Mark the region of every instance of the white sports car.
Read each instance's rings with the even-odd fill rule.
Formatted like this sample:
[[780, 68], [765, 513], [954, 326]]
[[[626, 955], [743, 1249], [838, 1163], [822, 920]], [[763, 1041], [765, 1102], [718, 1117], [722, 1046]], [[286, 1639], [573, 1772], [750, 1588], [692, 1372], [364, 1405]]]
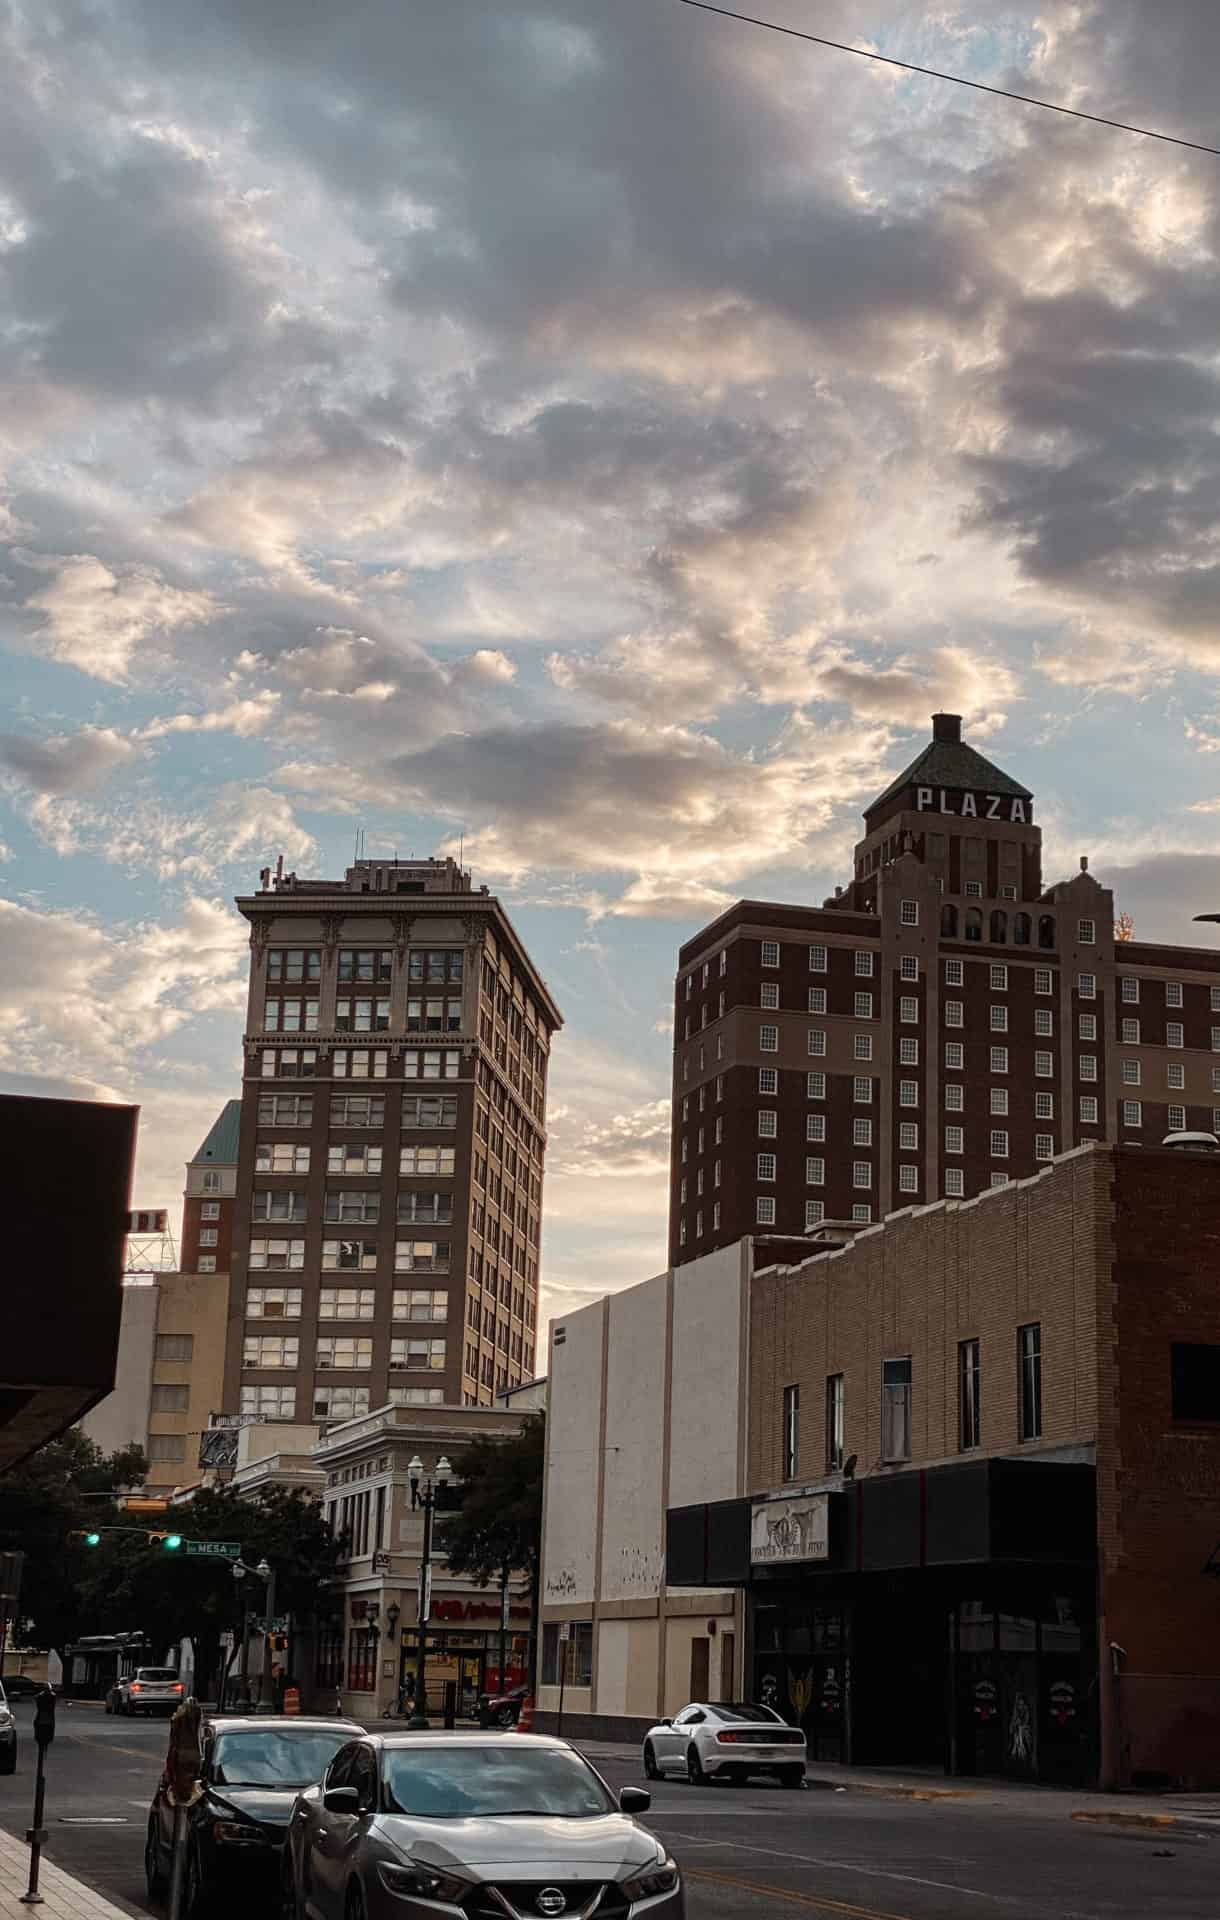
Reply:
[[800, 1788], [805, 1776], [806, 1744], [803, 1732], [784, 1723], [771, 1709], [756, 1703], [719, 1703], [691, 1703], [674, 1716], [653, 1726], [644, 1738], [642, 1751], [644, 1772], [651, 1779], [682, 1772], [694, 1786], [725, 1779], [741, 1785], [749, 1775], [772, 1775], [783, 1787]]

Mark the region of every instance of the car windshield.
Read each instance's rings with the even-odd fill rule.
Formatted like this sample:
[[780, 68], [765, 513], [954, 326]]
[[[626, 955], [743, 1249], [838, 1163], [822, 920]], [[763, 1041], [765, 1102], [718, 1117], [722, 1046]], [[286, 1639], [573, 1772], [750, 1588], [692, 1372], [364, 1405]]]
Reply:
[[339, 1749], [351, 1739], [350, 1726], [332, 1731], [320, 1729], [235, 1731], [219, 1735], [214, 1749], [211, 1777], [216, 1784], [233, 1786], [302, 1787], [318, 1781]]
[[730, 1722], [761, 1723], [780, 1723], [780, 1717], [770, 1709], [758, 1703], [715, 1703], [710, 1710], [716, 1717]]
[[495, 1744], [387, 1749], [384, 1756], [385, 1810], [437, 1820], [520, 1815], [577, 1818], [600, 1816], [612, 1812], [616, 1805], [596, 1775], [575, 1752], [558, 1749], [530, 1748], [504, 1741]]
[[147, 1667], [138, 1670], [135, 1678], [143, 1682], [171, 1682], [177, 1679], [177, 1673], [175, 1669], [164, 1667]]

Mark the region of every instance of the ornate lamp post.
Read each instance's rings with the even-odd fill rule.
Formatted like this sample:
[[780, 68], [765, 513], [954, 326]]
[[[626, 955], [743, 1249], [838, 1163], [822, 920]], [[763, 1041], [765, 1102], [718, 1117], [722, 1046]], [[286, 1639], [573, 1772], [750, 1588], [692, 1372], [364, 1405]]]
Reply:
[[411, 1459], [407, 1470], [411, 1493], [411, 1509], [422, 1509], [424, 1515], [423, 1538], [419, 1571], [419, 1594], [417, 1632], [415, 1708], [407, 1724], [416, 1728], [428, 1728], [425, 1690], [426, 1668], [426, 1631], [430, 1615], [433, 1526], [438, 1491], [449, 1483], [452, 1476], [452, 1467], [446, 1456], [440, 1456], [430, 1476], [425, 1479], [423, 1461], [416, 1455]]

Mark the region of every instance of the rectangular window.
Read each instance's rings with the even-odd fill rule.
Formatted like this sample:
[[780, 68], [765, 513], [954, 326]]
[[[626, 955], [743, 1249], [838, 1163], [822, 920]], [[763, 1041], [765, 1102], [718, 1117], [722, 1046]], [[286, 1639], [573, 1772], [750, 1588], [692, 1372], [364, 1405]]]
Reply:
[[399, 1170], [401, 1175], [437, 1177], [452, 1177], [455, 1170], [455, 1147], [446, 1145], [403, 1146], [400, 1150]]
[[332, 1072], [334, 1077], [372, 1078], [385, 1078], [387, 1074], [388, 1055], [384, 1049], [347, 1049], [335, 1048], [332, 1053]]
[[1007, 1088], [993, 1087], [990, 1091], [990, 1112], [994, 1115], [1007, 1115], [1009, 1108], [1009, 1094]]
[[392, 1298], [392, 1317], [397, 1320], [443, 1322], [447, 1319], [448, 1295], [446, 1290], [426, 1289], [395, 1289]]
[[397, 1272], [444, 1273], [450, 1271], [451, 1257], [451, 1242], [431, 1239], [397, 1241], [395, 1247], [395, 1268]]
[[1137, 1004], [1140, 998], [1140, 982], [1137, 976], [1121, 976], [1121, 998], [1124, 1003]]
[[1211, 1051], [1220, 1051], [1220, 1027], [1213, 1026], [1210, 1031], [1211, 1035]]
[[327, 1172], [331, 1174], [343, 1174], [371, 1176], [380, 1174], [382, 1166], [382, 1150], [380, 1146], [345, 1144], [329, 1146], [327, 1153]]
[[214, 1273], [217, 1269], [217, 1258], [214, 1254], [199, 1255], [197, 1267], [198, 1273]]
[[809, 958], [809, 970], [817, 972], [827, 972], [827, 949], [825, 945], [810, 945], [808, 950]]
[[950, 1154], [960, 1154], [964, 1152], [964, 1128], [959, 1125], [949, 1125], [945, 1127], [944, 1139], [945, 1153]]
[[1054, 1142], [1053, 1135], [1038, 1132], [1035, 1136], [1035, 1160], [1040, 1161], [1048, 1161], [1054, 1158]]
[[825, 1015], [827, 1011], [827, 989], [818, 987], [810, 987], [808, 991], [808, 1012], [812, 1015]]
[[773, 1196], [756, 1196], [756, 1224], [766, 1226], [773, 1226], [775, 1222], [775, 1200]]
[[993, 963], [990, 967], [990, 991], [1006, 991], [1008, 987], [1008, 969], [1006, 965]]
[[779, 1006], [779, 983], [774, 981], [763, 981], [760, 987], [760, 1005], [765, 1010], [776, 1010]]
[[201, 1228], [199, 1234], [199, 1245], [203, 1247], [214, 1248], [218, 1246], [218, 1229], [214, 1227]]
[[807, 1156], [805, 1163], [807, 1185], [821, 1186], [825, 1185], [825, 1159], [821, 1157]]
[[962, 1042], [946, 1042], [944, 1050], [944, 1064], [947, 1071], [959, 1071], [963, 1069], [964, 1063], [964, 1048]]
[[958, 1168], [945, 1168], [943, 1177], [945, 1198], [958, 1198], [964, 1195], [964, 1172]]
[[1002, 1158], [1008, 1156], [1009, 1146], [1009, 1137], [1006, 1130], [993, 1129], [990, 1133], [990, 1153], [992, 1158]]
[[919, 1174], [919, 1169], [912, 1165], [901, 1165], [899, 1169], [899, 1191], [913, 1193], [918, 1192]]
[[727, 950], [722, 948], [719, 954], [719, 960], [718, 971], [719, 977], [724, 977], [727, 972], [728, 957]]
[[240, 1389], [240, 1412], [244, 1415], [253, 1415], [259, 1420], [292, 1420], [295, 1416], [296, 1391], [294, 1386], [264, 1385], [242, 1385]]
[[[343, 984], [359, 984], [392, 979], [392, 951], [387, 949], [375, 950], [340, 949], [338, 956], [338, 981]], [[416, 977], [414, 970], [416, 955], [412, 955], [412, 978]]]
[[761, 1181], [773, 1182], [776, 1178], [777, 1156], [773, 1153], [767, 1152], [757, 1154], [757, 1178]]
[[872, 952], [868, 950], [856, 950], [854, 957], [854, 969], [856, 977], [872, 977], [874, 970], [874, 957]]
[[946, 959], [944, 963], [944, 981], [947, 986], [960, 987], [964, 984], [963, 963], [961, 959]]
[[1077, 944], [1094, 944], [1096, 939], [1096, 929], [1095, 922], [1091, 919], [1080, 919], [1077, 926]]
[[312, 1417], [316, 1420], [340, 1421], [368, 1414], [370, 1391], [368, 1387], [315, 1381], [312, 1400]]
[[361, 1189], [327, 1190], [324, 1199], [324, 1220], [329, 1223], [346, 1223], [373, 1224], [378, 1222], [380, 1217], [380, 1196], [377, 1192]]
[[901, 1151], [917, 1151], [919, 1146], [919, 1130], [918, 1123], [905, 1121], [899, 1124], [899, 1145]]
[[306, 1219], [306, 1197], [304, 1193], [286, 1189], [255, 1190], [252, 1196], [252, 1219], [256, 1221], [281, 1221], [300, 1222]]
[[851, 1219], [853, 1223], [865, 1224], [871, 1222], [872, 1212], [871, 1205], [867, 1203], [857, 1203], [852, 1205], [851, 1214]]
[[1034, 1069], [1036, 1077], [1053, 1077], [1054, 1071], [1053, 1053], [1048, 1050], [1036, 1050], [1034, 1056]]
[[947, 1083], [943, 1089], [944, 1105], [946, 1111], [960, 1112], [964, 1111], [964, 1087], [959, 1083]]
[[[424, 1095], [408, 1095], [403, 1098], [401, 1116], [402, 1129], [453, 1129], [457, 1123], [457, 1100], [455, 1096]], [[371, 1117], [367, 1124], [380, 1125], [381, 1121]], [[373, 1101], [373, 1105], [383, 1107], [383, 1102]], [[349, 1120], [348, 1124], [365, 1124]]]
[[760, 1068], [758, 1074], [758, 1091], [762, 1094], [776, 1094], [778, 1090], [778, 1074], [775, 1068]]
[[913, 927], [919, 925], [919, 908], [917, 900], [904, 899], [900, 900], [900, 925]]
[[981, 898], [983, 891], [982, 883], [977, 880], [967, 880], [965, 888], [965, 893], [968, 898]]
[[837, 1472], [843, 1468], [845, 1454], [845, 1375], [838, 1373], [827, 1376], [825, 1397], [826, 1471]]
[[390, 1345], [390, 1370], [443, 1370], [446, 1363], [446, 1341], [442, 1338], [422, 1338], [392, 1337]]
[[1031, 1323], [1018, 1329], [1018, 1341], [1019, 1439], [1026, 1441], [1039, 1438], [1042, 1432], [1042, 1360], [1040, 1323]]
[[168, 1413], [185, 1412], [189, 1409], [190, 1389], [188, 1384], [179, 1385], [154, 1385], [151, 1389], [150, 1410], [154, 1412]]
[[1093, 1055], [1080, 1055], [1078, 1059], [1078, 1077], [1083, 1082], [1093, 1082], [1097, 1080], [1097, 1058]]
[[873, 1080], [869, 1077], [855, 1076], [853, 1080], [853, 1100], [855, 1104], [871, 1104], [873, 1097]]
[[990, 1008], [990, 1031], [995, 1032], [1008, 1032], [1008, 1009], [1006, 1004], [993, 1004]]
[[1167, 1068], [1167, 1085], [1170, 1090], [1185, 1090], [1185, 1071], [1183, 1063], [1168, 1063]]
[[761, 944], [761, 965], [765, 968], [778, 968], [780, 961], [780, 949], [779, 942], [764, 940]]
[[903, 981], [917, 981], [919, 977], [919, 965], [918, 956], [904, 953], [901, 957], [900, 968], [900, 976]]
[[591, 1622], [572, 1621], [570, 1628], [571, 1639], [566, 1643], [560, 1643], [558, 1623], [548, 1623], [543, 1629], [540, 1680], [543, 1685], [557, 1685], [560, 1679], [561, 1659], [566, 1655], [569, 1664], [565, 1670], [567, 1685], [589, 1687], [592, 1677], [593, 1627]]
[[784, 1386], [782, 1397], [782, 1477], [786, 1480], [797, 1479], [799, 1472], [800, 1450], [799, 1446], [800, 1394], [799, 1384]]
[[712, 1213], [713, 1214], [712, 1223], [713, 1232], [718, 1232], [721, 1224], [721, 1208], [719, 1202], [714, 1202]]
[[1093, 1125], [1098, 1124], [1098, 1101], [1096, 1096], [1079, 1096], [1079, 1117], [1082, 1124]]
[[[1182, 983], [1177, 981], [1166, 981], [1164, 987], [1164, 1003], [1167, 1008], [1181, 1008], [1183, 1004], [1183, 990]], [[1215, 1008], [1217, 990], [1212, 988], [1212, 1003]]]
[[279, 1174], [308, 1173], [310, 1164], [310, 1148], [306, 1145], [299, 1145], [289, 1142], [257, 1142], [255, 1152], [255, 1172], [262, 1174]]
[[318, 1370], [368, 1370], [372, 1363], [372, 1336], [336, 1335], [319, 1335], [317, 1340], [315, 1364]]
[[322, 1287], [319, 1296], [319, 1320], [350, 1321], [372, 1321], [375, 1313], [375, 1293], [373, 1288]]
[[1140, 1044], [1140, 1023], [1138, 1019], [1123, 1019], [1120, 1024], [1121, 1029], [1120, 1036], [1123, 1044]]
[[294, 1047], [277, 1050], [265, 1050], [262, 1055], [262, 1076], [267, 1077], [314, 1077], [317, 1069], [317, 1049], [299, 1049]]
[[1141, 1085], [1141, 1061], [1124, 1059], [1121, 1063], [1121, 1080], [1124, 1085], [1137, 1086]]
[[855, 1034], [854, 1039], [853, 1056], [856, 1061], [871, 1061], [873, 1057], [873, 1045], [872, 1036], [867, 1034]]
[[1000, 1047], [992, 1046], [990, 1050], [990, 1073], [1008, 1073], [1008, 1047]]
[[883, 1361], [881, 1445], [882, 1459], [886, 1461], [905, 1460], [911, 1458], [912, 1416], [912, 1367], [910, 1358]]
[[824, 1072], [818, 1071], [810, 1071], [806, 1077], [806, 1095], [809, 1100], [824, 1100], [826, 1096], [826, 1076]]
[[1091, 973], [1080, 973], [1077, 978], [1077, 990], [1080, 998], [1094, 998], [1096, 994], [1096, 983], [1095, 976]]
[[806, 1231], [821, 1224], [824, 1219], [824, 1202], [815, 1200], [805, 1200], [805, 1223]]
[[1095, 1014], [1080, 1014], [1078, 1020], [1078, 1037], [1083, 1041], [1095, 1042], [1097, 1038], [1097, 1019]]
[[964, 1024], [964, 1003], [957, 1000], [946, 1000], [944, 1004], [944, 1024], [950, 1028], [962, 1028]]
[[[336, 1003], [335, 1026], [337, 1031], [354, 1032], [386, 1031], [389, 1027], [390, 1005], [389, 998], [339, 998]], [[414, 1019], [408, 1018], [408, 1027], [412, 1030], [419, 1030], [425, 1025], [421, 1014]], [[421, 1004], [417, 999], [409, 1002], [409, 1011], [420, 1008]], [[435, 1030], [443, 1030], [443, 1016], [437, 1021]]]
[[317, 982], [320, 978], [321, 950], [305, 950], [271, 949], [268, 954], [267, 978], [272, 983], [298, 984], [306, 981]]
[[811, 1143], [820, 1143], [825, 1141], [826, 1135], [826, 1115], [820, 1114], [807, 1114], [806, 1127], [806, 1140]]
[[247, 1289], [245, 1312], [246, 1318], [284, 1318], [299, 1319], [301, 1315], [302, 1289], [298, 1287], [274, 1286], [251, 1286]]
[[400, 1190], [397, 1201], [397, 1220], [399, 1224], [424, 1223], [449, 1223], [453, 1217], [453, 1195], [451, 1191]]
[[1034, 1031], [1036, 1036], [1043, 1037], [1050, 1037], [1053, 1033], [1053, 1011], [1049, 1008], [1036, 1008], [1034, 1015]]
[[758, 1040], [759, 1050], [774, 1052], [778, 1051], [778, 1027], [773, 1025], [765, 1025], [760, 1027]]
[[1036, 968], [1034, 979], [1034, 989], [1036, 994], [1050, 994], [1053, 989], [1051, 968]]
[[853, 1122], [853, 1144], [858, 1147], [872, 1147], [872, 1121], [868, 1118], [855, 1118]]
[[311, 1126], [313, 1117], [313, 1097], [291, 1094], [264, 1094], [259, 1096], [257, 1110], [258, 1126]]
[[827, 1052], [827, 1036], [825, 1030], [810, 1028], [807, 1034], [807, 1054], [816, 1057], [825, 1056]]
[[1123, 1124], [1128, 1127], [1142, 1127], [1142, 1103], [1138, 1101], [1124, 1101], [1122, 1104]]
[[899, 1085], [900, 1107], [918, 1107], [919, 1085], [917, 1081], [906, 1079], [902, 1079]]
[[758, 1137], [773, 1138], [777, 1136], [777, 1112], [773, 1109], [763, 1109], [758, 1111]]
[[867, 1162], [857, 1161], [853, 1163], [853, 1188], [864, 1190], [871, 1188], [872, 1180], [872, 1171], [871, 1164]]
[[303, 1000], [292, 998], [288, 999], [269, 999], [265, 1002], [263, 1024], [266, 1031], [293, 1033], [317, 1031], [318, 1022], [318, 1002], [316, 998]]
[[904, 1023], [917, 1023], [919, 1019], [919, 1002], [916, 996], [900, 996], [900, 1020]]
[[1035, 1118], [1041, 1120], [1048, 1120], [1053, 1118], [1054, 1112], [1054, 1095], [1044, 1092], [1035, 1092]]
[[295, 1336], [265, 1335], [252, 1336], [247, 1334], [243, 1341], [242, 1368], [297, 1368], [299, 1357], [299, 1339]]
[[356, 1239], [327, 1239], [322, 1242], [322, 1270], [327, 1271], [345, 1270], [358, 1271], [372, 1271], [376, 1269], [378, 1257], [376, 1241]]
[[1168, 1109], [1167, 1122], [1167, 1128], [1170, 1133], [1184, 1131], [1186, 1127], [1186, 1108], [1181, 1105], [1170, 1105]]
[[274, 1239], [254, 1238], [250, 1242], [248, 1264], [251, 1270], [300, 1269], [304, 1266], [304, 1239]]
[[904, 1066], [913, 1066], [919, 1064], [919, 1040], [917, 1036], [900, 1036], [899, 1045], [899, 1063]]
[[980, 1392], [980, 1344], [977, 1338], [958, 1343], [959, 1450], [964, 1451], [977, 1449], [981, 1441]]
[[873, 996], [871, 992], [857, 992], [854, 996], [854, 1018], [859, 1019], [871, 1019], [873, 1015]]

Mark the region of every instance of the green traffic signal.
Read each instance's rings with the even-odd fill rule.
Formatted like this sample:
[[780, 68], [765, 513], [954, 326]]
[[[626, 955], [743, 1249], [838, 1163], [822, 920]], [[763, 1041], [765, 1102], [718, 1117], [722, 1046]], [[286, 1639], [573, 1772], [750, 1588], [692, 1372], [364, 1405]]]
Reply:
[[90, 1532], [85, 1535], [85, 1544], [89, 1547], [97, 1547], [100, 1543], [101, 1536], [99, 1532]]
[[180, 1534], [173, 1533], [163, 1536], [163, 1548], [170, 1551], [178, 1550], [182, 1544], [182, 1537]]

